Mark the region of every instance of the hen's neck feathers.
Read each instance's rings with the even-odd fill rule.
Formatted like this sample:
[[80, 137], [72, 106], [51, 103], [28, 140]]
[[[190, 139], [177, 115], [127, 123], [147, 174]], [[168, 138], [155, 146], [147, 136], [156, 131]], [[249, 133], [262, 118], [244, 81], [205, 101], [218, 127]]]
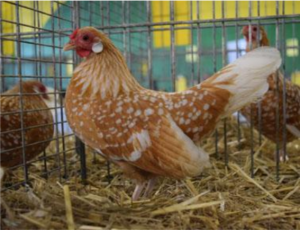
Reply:
[[121, 94], [128, 94], [132, 92], [141, 90], [142, 88], [139, 84], [131, 74], [123, 57], [119, 50], [112, 44], [106, 44], [105, 49], [99, 54], [92, 54], [77, 67], [74, 72], [72, 80], [74, 87], [78, 89], [78, 94], [85, 97], [107, 99], [107, 98], [116, 97]]

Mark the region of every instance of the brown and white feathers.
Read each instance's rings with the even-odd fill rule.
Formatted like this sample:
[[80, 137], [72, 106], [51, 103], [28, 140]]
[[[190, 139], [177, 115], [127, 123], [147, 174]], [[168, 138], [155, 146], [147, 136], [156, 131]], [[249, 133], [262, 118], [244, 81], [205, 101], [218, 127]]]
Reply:
[[[141, 180], [146, 180], [150, 177], [158, 175], [179, 178], [199, 175], [205, 167], [209, 166], [209, 156], [205, 151], [194, 144], [212, 132], [219, 120], [260, 97], [267, 91], [267, 76], [279, 68], [281, 61], [279, 53], [275, 48], [261, 48], [246, 55], [232, 64], [224, 68], [206, 81], [186, 91], [178, 93], [168, 93], [158, 92], [142, 88], [130, 73], [122, 55], [107, 37], [93, 28], [87, 27], [74, 32], [70, 37], [70, 42], [65, 46], [65, 50], [73, 49], [85, 59], [75, 70], [66, 95], [66, 110], [69, 123], [76, 134], [88, 145], [95, 149], [104, 156], [116, 163], [126, 171], [131, 177]], [[92, 47], [99, 42], [103, 44], [101, 52], [94, 52]]]
[[[256, 129], [260, 130], [262, 134], [274, 142], [279, 141], [280, 146], [283, 146], [284, 134], [284, 129], [286, 130], [286, 141], [289, 142], [300, 137], [300, 86], [297, 85], [284, 78], [283, 74], [280, 72], [270, 74], [268, 78], [269, 89], [260, 101], [261, 109], [261, 118], [259, 118], [259, 105], [255, 103], [248, 105], [241, 110], [242, 113], [250, 122], [251, 118], [251, 109], [252, 111], [252, 116], [253, 124]], [[243, 29], [243, 34], [247, 43], [247, 52], [255, 48], [259, 49], [258, 46], [262, 47], [269, 46], [269, 41], [266, 33], [263, 27], [253, 26], [245, 26]], [[284, 95], [284, 82], [285, 86], [286, 109], [284, 111], [283, 93]], [[286, 127], [284, 128], [284, 113], [286, 113]], [[277, 119], [276, 114], [278, 110], [278, 117], [279, 125], [277, 128]], [[250, 44], [250, 34], [251, 32], [252, 44]], [[260, 40], [258, 37], [258, 29], [260, 32]], [[261, 129], [259, 128], [261, 123]]]
[[[29, 161], [43, 151], [49, 144], [53, 135], [53, 119], [50, 111], [44, 101], [44, 99], [48, 99], [46, 88], [42, 83], [35, 81], [27, 81], [21, 83], [21, 88], [19, 83], [11, 89], [1, 94], [0, 102], [1, 110], [1, 125], [0, 129], [1, 135], [1, 167], [10, 167], [22, 164], [25, 160], [23, 160], [23, 146], [25, 150], [26, 161]], [[24, 136], [24, 144], [22, 138], [22, 133]]]

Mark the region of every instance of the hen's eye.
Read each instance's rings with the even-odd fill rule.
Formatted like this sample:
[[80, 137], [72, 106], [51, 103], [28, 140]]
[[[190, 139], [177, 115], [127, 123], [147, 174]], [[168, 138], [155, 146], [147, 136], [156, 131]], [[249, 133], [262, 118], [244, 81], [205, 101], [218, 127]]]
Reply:
[[257, 31], [257, 28], [255, 27], [254, 26], [253, 31]]
[[85, 41], [89, 40], [89, 36], [88, 35], [84, 35], [83, 38], [84, 42]]

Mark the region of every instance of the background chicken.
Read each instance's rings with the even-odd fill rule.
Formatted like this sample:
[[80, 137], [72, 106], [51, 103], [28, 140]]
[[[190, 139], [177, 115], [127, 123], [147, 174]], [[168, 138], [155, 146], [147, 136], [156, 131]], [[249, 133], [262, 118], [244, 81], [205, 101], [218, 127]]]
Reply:
[[263, 95], [268, 90], [267, 77], [279, 67], [281, 62], [279, 52], [273, 48], [263, 48], [253, 51], [224, 68], [213, 76], [202, 83], [180, 93], [166, 93], [149, 90], [141, 87], [131, 74], [121, 53], [105, 35], [90, 27], [75, 30], [70, 37], [70, 42], [64, 46], [64, 50], [74, 49], [82, 57], [86, 58], [75, 70], [66, 95], [66, 110], [69, 123], [72, 129], [84, 142], [121, 167], [126, 175], [136, 180], [137, 184], [132, 197], [135, 201], [139, 197], [144, 187], [146, 187], [145, 194], [150, 192], [157, 176], [165, 176], [179, 179], [185, 177], [199, 175], [205, 167], [209, 166], [209, 155], [194, 144], [214, 130], [216, 123], [223, 118]]
[[[18, 84], [11, 89], [3, 93], [0, 100], [1, 112], [1, 158], [1, 167], [12, 167], [23, 163], [23, 144], [25, 147], [26, 161], [28, 161], [36, 156], [43, 151], [48, 145], [53, 135], [53, 120], [51, 112], [43, 100], [48, 98], [46, 88], [42, 83], [35, 81], [21, 82], [22, 88], [22, 92], [20, 89], [20, 84]], [[21, 123], [22, 119], [21, 114], [21, 109], [23, 112], [24, 145], [22, 141], [22, 130]], [[19, 97], [20, 91], [23, 94], [22, 98]], [[23, 107], [21, 107], [21, 100], [23, 101]]]
[[[274, 142], [279, 142], [281, 150], [280, 151], [280, 159], [283, 160], [283, 144], [284, 140], [283, 131], [285, 125], [284, 122], [284, 104], [283, 100], [284, 88], [284, 82], [285, 80], [286, 90], [286, 141], [289, 142], [300, 137], [300, 87], [285, 79], [282, 73], [278, 71], [278, 91], [277, 88], [277, 74], [274, 72], [268, 77], [269, 89], [260, 102], [261, 104], [261, 133]], [[269, 41], [266, 33], [263, 27], [253, 26], [245, 26], [243, 29], [243, 34], [247, 43], [246, 51], [248, 52], [252, 49], [262, 46], [269, 46]], [[254, 127], [259, 130], [259, 105], [255, 103], [252, 103], [241, 110], [242, 113], [250, 122], [251, 118], [251, 109]], [[276, 117], [276, 112], [278, 106], [279, 127], [277, 132]], [[257, 38], [259, 33], [260, 39]]]

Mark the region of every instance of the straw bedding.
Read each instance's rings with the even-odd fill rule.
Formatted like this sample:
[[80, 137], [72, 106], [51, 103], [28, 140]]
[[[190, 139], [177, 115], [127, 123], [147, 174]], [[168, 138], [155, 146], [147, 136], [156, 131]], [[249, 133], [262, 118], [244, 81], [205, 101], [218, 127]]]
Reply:
[[[134, 229], [300, 229], [300, 140], [288, 144], [289, 161], [280, 164], [280, 177], [276, 179], [276, 166], [274, 154], [275, 145], [263, 138], [260, 146], [258, 133], [254, 131], [254, 178], [250, 177], [251, 162], [249, 153], [251, 148], [250, 128], [241, 128], [241, 143], [237, 143], [237, 128], [235, 120], [230, 120], [227, 126], [227, 150], [229, 154], [229, 162], [227, 168], [224, 159], [224, 148], [223, 127], [219, 127], [218, 155], [216, 154], [214, 136], [205, 140], [201, 146], [211, 154], [212, 169], [207, 169], [200, 177], [179, 181], [168, 179], [160, 179], [151, 198], [133, 202], [129, 199], [135, 186], [131, 181], [125, 178], [117, 167], [111, 165], [111, 183], [108, 182], [106, 161], [99, 156], [93, 154], [92, 150], [87, 149], [88, 182], [82, 182], [79, 174], [80, 164], [76, 161], [78, 157], [74, 150], [67, 152], [68, 166], [68, 178], [59, 180], [58, 174], [52, 173], [47, 180], [41, 176], [42, 163], [31, 164], [30, 173], [31, 185], [3, 191], [1, 195], [2, 204], [1, 224], [3, 229]], [[5, 184], [20, 180], [23, 173], [21, 169], [14, 172], [7, 178]], [[50, 146], [48, 152], [54, 152], [59, 148], [54, 141]], [[50, 169], [58, 164], [54, 156], [48, 163]], [[69, 149], [74, 146], [74, 139], [68, 139], [66, 144]]]

